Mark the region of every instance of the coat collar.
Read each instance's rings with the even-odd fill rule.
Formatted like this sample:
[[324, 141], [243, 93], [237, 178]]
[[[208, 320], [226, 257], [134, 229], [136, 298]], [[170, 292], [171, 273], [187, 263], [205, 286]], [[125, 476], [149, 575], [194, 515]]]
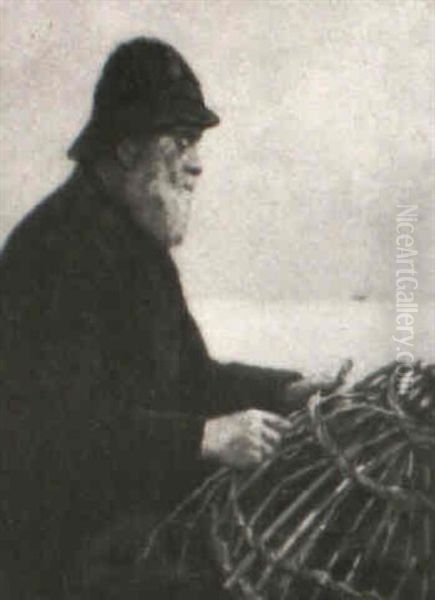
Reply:
[[71, 178], [70, 183], [74, 200], [74, 209], [75, 217], [82, 221], [91, 237], [93, 247], [97, 246], [101, 254], [105, 256], [112, 264], [132, 260], [151, 262], [163, 268], [172, 278], [175, 274], [178, 280], [178, 270], [167, 247], [150, 232], [137, 224], [124, 204], [111, 196], [97, 175], [90, 167], [78, 166]]

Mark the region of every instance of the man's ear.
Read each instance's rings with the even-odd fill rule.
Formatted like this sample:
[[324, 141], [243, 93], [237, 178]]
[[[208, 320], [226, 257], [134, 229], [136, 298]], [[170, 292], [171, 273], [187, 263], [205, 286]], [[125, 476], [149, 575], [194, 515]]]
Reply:
[[135, 141], [130, 138], [124, 138], [117, 144], [116, 149], [116, 155], [118, 160], [120, 164], [124, 170], [131, 170], [136, 165], [138, 157], [139, 157], [140, 149], [138, 145]]

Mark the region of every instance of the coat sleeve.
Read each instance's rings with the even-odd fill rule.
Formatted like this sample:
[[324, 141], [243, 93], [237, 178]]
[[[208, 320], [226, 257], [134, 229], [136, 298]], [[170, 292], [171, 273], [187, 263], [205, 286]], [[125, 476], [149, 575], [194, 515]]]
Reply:
[[[180, 376], [178, 388], [169, 391], [173, 396], [170, 401], [171, 408], [165, 407], [164, 390], [159, 379], [156, 386], [138, 387], [128, 390], [128, 373], [119, 373], [117, 378], [123, 388], [122, 394], [128, 397], [131, 408], [126, 414], [125, 430], [130, 432], [129, 450], [127, 454], [131, 456], [140, 455], [144, 450], [179, 465], [194, 465], [200, 458], [201, 441], [206, 420], [213, 417], [251, 408], [258, 408], [279, 413], [290, 412], [285, 400], [285, 385], [301, 378], [300, 374], [295, 371], [264, 368], [236, 363], [224, 364], [212, 359], [209, 355], [198, 327], [185, 306], [184, 318], [182, 322], [180, 358]], [[164, 360], [157, 345], [150, 344], [146, 350], [149, 360]], [[142, 355], [138, 352], [131, 355], [127, 363], [130, 374], [141, 367], [133, 362]], [[122, 444], [127, 443], [123, 436], [118, 436]], [[173, 404], [180, 406], [179, 411], [172, 408]], [[123, 452], [117, 451], [117, 455], [123, 457]], [[118, 430], [124, 428], [118, 423]], [[132, 454], [135, 442], [137, 446]]]
[[213, 399], [217, 412], [226, 413], [249, 408], [256, 408], [279, 413], [289, 412], [291, 408], [286, 402], [285, 387], [289, 384], [300, 379], [302, 375], [295, 371], [266, 368], [237, 363], [223, 364], [213, 360], [213, 387], [212, 391]]
[[302, 376], [299, 372], [290, 370], [267, 368], [234, 362], [226, 364], [212, 359], [209, 355], [198, 327], [191, 315], [186, 312], [184, 340], [186, 340], [185, 363], [184, 369], [189, 383], [186, 387], [187, 391], [190, 395], [195, 394], [204, 400], [197, 405], [200, 412], [202, 405], [207, 415], [220, 415], [251, 408], [256, 408], [279, 413], [289, 412], [291, 408], [286, 400], [285, 387], [292, 382], [299, 380]]

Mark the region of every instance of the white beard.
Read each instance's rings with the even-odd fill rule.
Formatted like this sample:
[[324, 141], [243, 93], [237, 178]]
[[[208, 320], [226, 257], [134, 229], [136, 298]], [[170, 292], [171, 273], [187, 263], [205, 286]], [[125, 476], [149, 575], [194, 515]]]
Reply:
[[190, 215], [192, 200], [192, 192], [185, 189], [182, 185], [170, 182], [164, 177], [158, 176], [150, 182], [149, 191], [149, 201], [158, 204], [163, 214], [165, 230], [165, 238], [170, 246], [177, 245], [183, 241], [187, 230]]
[[172, 140], [164, 137], [153, 149], [152, 154], [147, 156], [146, 161], [142, 164], [131, 174], [126, 187], [127, 202], [137, 223], [145, 229], [150, 230], [166, 245], [171, 246], [180, 244], [184, 238], [187, 229], [192, 201], [192, 190], [186, 188], [191, 182], [188, 177], [183, 171], [181, 161], [177, 160], [177, 150]]

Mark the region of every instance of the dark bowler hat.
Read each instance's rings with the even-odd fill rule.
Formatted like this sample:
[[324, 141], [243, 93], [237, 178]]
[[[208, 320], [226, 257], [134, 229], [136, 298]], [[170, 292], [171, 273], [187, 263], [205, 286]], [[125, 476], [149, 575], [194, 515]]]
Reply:
[[202, 129], [214, 126], [219, 123], [219, 117], [206, 106], [198, 79], [182, 56], [171, 46], [156, 39], [141, 37], [122, 44], [109, 56], [95, 90], [93, 108], [90, 120], [69, 150], [68, 156], [73, 159], [91, 157], [100, 150], [110, 147], [123, 136], [139, 132], [144, 133], [169, 129], [176, 126], [184, 125]]

